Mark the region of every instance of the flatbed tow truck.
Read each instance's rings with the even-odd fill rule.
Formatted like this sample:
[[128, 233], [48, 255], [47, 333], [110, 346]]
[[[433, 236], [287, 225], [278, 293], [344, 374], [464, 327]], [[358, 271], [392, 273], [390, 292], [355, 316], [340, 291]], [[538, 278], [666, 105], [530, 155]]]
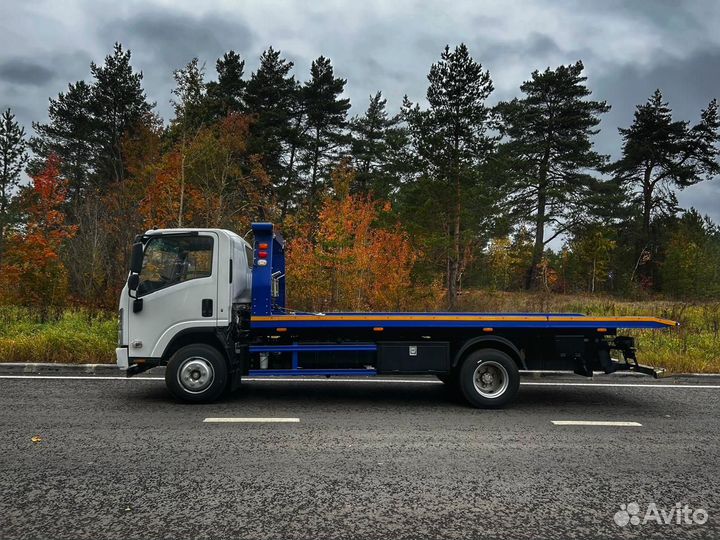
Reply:
[[658, 378], [664, 371], [637, 363], [634, 338], [616, 335], [619, 329], [659, 329], [677, 326], [677, 322], [653, 317], [593, 317], [575, 313], [469, 313], [447, 312], [425, 313], [305, 313], [286, 307], [284, 242], [270, 223], [254, 223], [252, 245], [233, 232], [220, 229], [154, 229], [138, 236], [133, 244], [129, 276], [120, 298], [117, 364], [129, 377], [157, 366], [166, 366], [166, 386], [177, 399], [193, 402], [210, 402], [239, 387], [242, 377], [337, 376], [369, 377], [380, 374], [435, 375], [474, 407], [499, 408], [513, 400], [519, 389], [520, 370], [569, 370], [589, 378], [594, 372], [634, 371]]

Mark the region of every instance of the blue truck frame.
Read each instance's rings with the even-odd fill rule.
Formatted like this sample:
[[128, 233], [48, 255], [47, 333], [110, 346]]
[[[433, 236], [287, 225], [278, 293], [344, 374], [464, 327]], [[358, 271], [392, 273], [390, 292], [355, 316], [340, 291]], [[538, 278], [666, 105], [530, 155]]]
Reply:
[[[451, 355], [450, 370], [455, 367], [463, 355], [474, 348], [493, 346], [510, 353], [522, 369], [543, 368], [548, 365], [529, 358], [522, 346], [523, 342], [538, 339], [555, 343], [559, 338], [575, 342], [575, 353], [570, 346], [567, 352], [550, 364], [554, 367], [564, 367], [589, 376], [596, 367], [608, 372], [620, 370], [634, 370], [657, 377], [663, 371], [638, 364], [634, 352], [634, 344], [631, 338], [607, 339], [615, 336], [618, 328], [647, 329], [673, 327], [677, 322], [651, 317], [590, 317], [576, 313], [457, 313], [445, 312], [425, 313], [359, 312], [307, 313], [287, 309], [285, 301], [285, 265], [284, 242], [275, 232], [272, 223], [253, 223], [252, 228], [254, 236], [254, 262], [252, 270], [252, 304], [246, 328], [251, 343], [246, 351], [250, 362], [242, 371], [252, 377], [314, 375], [373, 376], [384, 370], [370, 367], [303, 367], [301, 360], [303, 353], [339, 353], [367, 353], [376, 354], [383, 343], [424, 343], [426, 338], [438, 333], [442, 342], [449, 344]], [[588, 340], [608, 344], [607, 350], [617, 349], [623, 353], [624, 362], [612, 361], [608, 355], [595, 362], [583, 356]], [[251, 359], [261, 354], [289, 357], [289, 365], [276, 368], [260, 368]], [[441, 375], [442, 371], [418, 368], [417, 372], [436, 372]], [[415, 372], [412, 368], [402, 372]], [[540, 347], [543, 353], [548, 347]]]

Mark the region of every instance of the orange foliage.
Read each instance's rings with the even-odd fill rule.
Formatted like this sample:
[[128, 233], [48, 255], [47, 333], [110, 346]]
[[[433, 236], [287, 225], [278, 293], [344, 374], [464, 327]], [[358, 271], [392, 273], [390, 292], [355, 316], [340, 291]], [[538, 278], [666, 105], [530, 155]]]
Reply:
[[60, 253], [64, 242], [76, 233], [77, 227], [65, 224], [65, 215], [62, 208], [67, 197], [67, 181], [60, 177], [59, 160], [52, 154], [48, 159], [44, 169], [33, 178], [32, 190], [27, 193], [27, 219], [24, 229], [11, 234], [7, 243], [7, 250], [0, 273], [3, 295], [6, 301], [24, 305], [32, 305], [45, 308], [62, 304], [67, 297], [67, 281], [66, 270], [60, 258]]
[[140, 203], [140, 212], [144, 219], [144, 227], [149, 228], [158, 228], [175, 227], [179, 225], [181, 201], [183, 206], [182, 219], [184, 225], [188, 224], [192, 219], [193, 208], [200, 197], [197, 189], [187, 184], [183, 185], [182, 178], [183, 156], [180, 151], [176, 150], [166, 154], [156, 166], [154, 172], [154, 178], [148, 186], [144, 197]]
[[262, 207], [269, 199], [271, 180], [263, 169], [259, 157], [247, 154], [247, 144], [252, 117], [232, 113], [215, 124], [201, 128], [192, 138], [181, 141], [156, 164], [140, 209], [147, 227], [176, 227], [180, 225], [195, 227], [221, 227], [233, 229], [245, 229], [255, 216], [267, 215], [268, 209]]
[[336, 197], [326, 197], [313, 230], [309, 224], [300, 228], [301, 235], [288, 244], [288, 270], [290, 305], [294, 308], [314, 311], [343, 310], [359, 311], [372, 310], [405, 310], [418, 305], [424, 295], [415, 290], [411, 281], [412, 270], [417, 257], [408, 240], [407, 234], [398, 227], [383, 228], [377, 224], [382, 213], [389, 211], [389, 205], [365, 195], [350, 195], [347, 188], [353, 172], [342, 166], [333, 173], [333, 184]]

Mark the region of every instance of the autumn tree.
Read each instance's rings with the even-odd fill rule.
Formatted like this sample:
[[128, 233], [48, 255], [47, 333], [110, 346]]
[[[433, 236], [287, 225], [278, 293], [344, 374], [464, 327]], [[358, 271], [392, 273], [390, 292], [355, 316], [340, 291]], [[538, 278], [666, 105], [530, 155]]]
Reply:
[[269, 219], [271, 212], [270, 181], [257, 156], [248, 153], [249, 132], [253, 119], [247, 115], [231, 114], [214, 124], [200, 128], [193, 138], [179, 140], [172, 149], [161, 156], [159, 161], [153, 168], [154, 175], [139, 207], [147, 227], [179, 227], [184, 226], [238, 228], [246, 227], [253, 220]]
[[[592, 215], [591, 200], [602, 205], [605, 199], [592, 196], [599, 182], [588, 173], [601, 168], [607, 159], [594, 151], [591, 137], [596, 134], [601, 115], [611, 108], [603, 101], [589, 100], [591, 92], [586, 83], [582, 61], [574, 64], [533, 72], [530, 80], [523, 83], [520, 88], [525, 96], [498, 104], [497, 110], [501, 117], [501, 132], [505, 138], [500, 148], [500, 157], [507, 174], [510, 211], [524, 223], [532, 223], [535, 236], [533, 254], [527, 273], [526, 287], [535, 286], [538, 276], [538, 270], [547, 244], [555, 238], [570, 231]], [[548, 238], [545, 232], [549, 229], [553, 231]]]
[[16, 304], [33, 306], [46, 314], [48, 309], [63, 304], [67, 294], [67, 284], [66, 271], [61, 259], [61, 253], [64, 242], [76, 232], [76, 226], [66, 224], [63, 208], [67, 195], [67, 183], [60, 175], [60, 165], [57, 156], [51, 155], [42, 171], [32, 178], [32, 186], [24, 194], [26, 221], [22, 230], [14, 231], [7, 240], [8, 249], [0, 270], [4, 298]]
[[350, 186], [354, 179], [354, 171], [344, 162], [331, 173], [334, 195], [325, 197], [318, 215], [316, 227], [307, 226], [304, 234], [297, 235], [288, 245], [289, 290], [291, 295], [289, 304], [296, 308], [312, 310], [402, 310], [434, 302], [430, 289], [418, 291], [413, 288], [411, 275], [417, 254], [411, 246], [406, 233], [399, 226], [383, 227], [378, 225], [381, 215], [390, 210], [389, 206], [365, 194], [350, 194]]
[[245, 115], [231, 114], [215, 124], [202, 129], [188, 145], [187, 150], [186, 178], [189, 184], [198, 191], [200, 198], [195, 203], [196, 213], [195, 222], [204, 227], [240, 228], [248, 226], [252, 220], [268, 220], [272, 203], [269, 179], [261, 164], [259, 157], [248, 153], [248, 141], [252, 118]]
[[[136, 234], [144, 229], [143, 216], [138, 210], [138, 201], [143, 199], [150, 181], [154, 175], [155, 164], [159, 161], [163, 148], [163, 126], [149, 121], [126, 134], [122, 142], [123, 159], [127, 172], [126, 180], [99, 198], [99, 205], [103, 209], [100, 222], [89, 226], [90, 230], [98, 230], [108, 241], [105, 252], [100, 253], [102, 257], [101, 266], [104, 270], [95, 298], [105, 305], [114, 306], [117, 301], [116, 291], [120, 289], [126, 280], [131, 247]], [[73, 239], [66, 245], [70, 260], [87, 257], [87, 246], [81, 246]], [[76, 238], [81, 236], [80, 230]]]
[[195, 188], [181, 184], [182, 153], [176, 149], [163, 153], [153, 168], [153, 175], [139, 204], [139, 211], [143, 218], [143, 228], [165, 228], [180, 227], [182, 223], [192, 222], [194, 213], [194, 202], [199, 199], [199, 194]]
[[461, 44], [452, 51], [446, 46], [439, 62], [432, 65], [428, 76], [429, 86], [427, 91], [428, 109], [424, 110], [406, 100], [403, 106], [403, 115], [408, 125], [415, 158], [418, 164], [418, 173], [404, 196], [409, 221], [418, 222], [420, 232], [428, 238], [433, 251], [441, 253], [444, 263], [449, 307], [453, 308], [456, 304], [463, 276], [474, 249], [479, 245], [493, 214], [491, 195], [481, 171], [493, 145], [493, 140], [489, 133], [491, 113], [485, 102], [493, 90], [489, 72], [473, 59], [465, 45]]
[[[207, 121], [205, 72], [204, 65], [200, 64], [198, 58], [194, 57], [184, 68], [175, 70], [173, 74], [176, 85], [172, 92], [174, 97], [171, 101], [175, 114], [168, 131], [170, 139], [176, 143], [172, 152], [177, 154], [179, 171], [173, 182], [177, 180], [179, 189], [176, 227], [183, 227], [183, 219], [186, 209], [186, 180], [187, 148], [190, 140], [194, 139]], [[169, 161], [174, 164], [176, 158], [173, 156]]]
[[18, 218], [16, 204], [17, 192], [20, 185], [21, 173], [28, 159], [27, 146], [24, 129], [16, 120], [11, 110], [7, 109], [0, 117], [0, 264], [3, 256], [5, 239], [10, 229]]

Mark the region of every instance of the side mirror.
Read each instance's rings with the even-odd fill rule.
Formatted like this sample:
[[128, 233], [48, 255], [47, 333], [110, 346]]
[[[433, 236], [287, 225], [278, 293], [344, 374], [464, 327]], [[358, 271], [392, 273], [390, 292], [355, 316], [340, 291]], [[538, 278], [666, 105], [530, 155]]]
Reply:
[[130, 272], [134, 274], [139, 274], [142, 268], [143, 250], [143, 244], [139, 242], [135, 242], [132, 247], [130, 262]]
[[139, 275], [135, 273], [132, 273], [128, 278], [128, 286], [129, 290], [133, 291], [137, 290], [139, 283]]

